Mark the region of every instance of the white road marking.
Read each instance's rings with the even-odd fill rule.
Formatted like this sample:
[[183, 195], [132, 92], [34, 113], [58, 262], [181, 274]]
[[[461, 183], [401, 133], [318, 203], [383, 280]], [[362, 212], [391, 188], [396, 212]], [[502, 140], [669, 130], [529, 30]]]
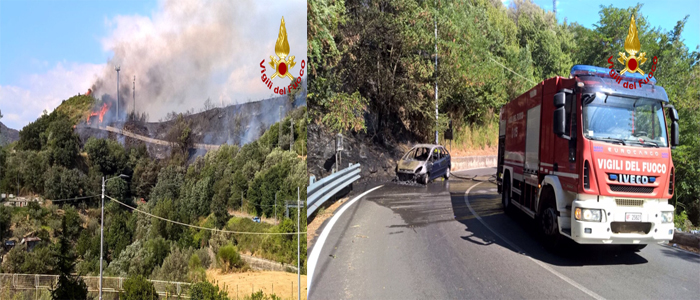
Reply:
[[605, 298], [586, 288], [580, 284], [553, 269], [548, 265], [542, 262], [531, 257], [527, 254], [519, 247], [510, 241], [506, 238], [502, 236], [490, 227], [472, 208], [469, 202], [469, 194], [470, 190], [478, 185], [483, 182], [479, 182], [468, 189], [465, 193], [465, 202], [470, 211], [480, 223], [502, 240], [505, 242], [521, 254], [527, 257], [532, 261], [546, 270], [568, 283], [595, 299], [604, 300]]
[[368, 194], [373, 191], [384, 186], [382, 185], [371, 189], [359, 195], [351, 200], [347, 203], [339, 210], [335, 214], [330, 220], [323, 230], [316, 242], [311, 253], [308, 258], [307, 267], [307, 293], [310, 292], [310, 288], [311, 286], [314, 273], [314, 270], [324, 244], [332, 228], [337, 221], [344, 212], [355, 202]]

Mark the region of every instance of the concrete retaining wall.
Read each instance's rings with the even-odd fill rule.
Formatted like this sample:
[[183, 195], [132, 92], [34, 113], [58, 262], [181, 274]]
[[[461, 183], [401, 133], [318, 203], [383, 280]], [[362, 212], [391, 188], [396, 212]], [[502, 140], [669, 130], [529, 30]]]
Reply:
[[700, 249], [700, 235], [691, 234], [691, 233], [678, 232], [674, 232], [674, 236], [673, 239], [668, 243], [671, 244], [677, 244]]
[[251, 269], [255, 270], [270, 271], [278, 271], [283, 272], [288, 271], [296, 272], [297, 270], [296, 266], [289, 265], [251, 256], [247, 255], [241, 254], [241, 258], [249, 265]]
[[496, 167], [497, 165], [497, 156], [479, 156], [457, 157], [452, 157], [452, 171], [456, 171], [463, 170], [479, 168]]

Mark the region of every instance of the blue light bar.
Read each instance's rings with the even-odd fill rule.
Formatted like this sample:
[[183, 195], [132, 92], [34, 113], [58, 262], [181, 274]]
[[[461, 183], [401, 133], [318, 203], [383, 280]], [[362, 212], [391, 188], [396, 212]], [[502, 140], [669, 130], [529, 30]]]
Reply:
[[616, 181], [618, 178], [619, 177], [615, 174], [609, 174], [609, 179], [613, 181]]
[[[573, 76], [593, 76], [605, 78], [612, 78], [610, 73], [612, 69], [606, 68], [587, 65], [574, 65], [571, 69], [570, 74]], [[633, 73], [627, 72], [621, 76], [617, 71], [615, 71], [623, 80], [628, 81], [638, 82], [640, 80], [647, 79], [648, 73], [642, 75], [638, 73]], [[649, 81], [649, 85], [650, 84], [656, 85], [656, 80], [653, 76]]]
[[650, 183], [654, 183], [655, 181], [655, 177], [650, 177], [652, 176], [648, 177]]

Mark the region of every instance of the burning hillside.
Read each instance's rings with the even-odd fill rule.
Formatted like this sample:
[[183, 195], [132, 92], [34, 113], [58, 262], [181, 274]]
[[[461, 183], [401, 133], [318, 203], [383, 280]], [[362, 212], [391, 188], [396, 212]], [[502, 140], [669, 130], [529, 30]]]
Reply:
[[[245, 144], [257, 139], [270, 126], [280, 120], [280, 112], [285, 116], [292, 110], [305, 104], [305, 94], [294, 102], [289, 102], [288, 97], [278, 97], [219, 108], [213, 108], [196, 113], [185, 113], [182, 118], [190, 124], [193, 142], [198, 144], [213, 145], [231, 144], [240, 145]], [[124, 134], [118, 134], [106, 130], [108, 127], [160, 141], [158, 142], [146, 143], [150, 153], [156, 157], [165, 157], [170, 153], [167, 144], [169, 129], [175, 125], [176, 119], [159, 122], [145, 122], [136, 120], [116, 121], [114, 117], [115, 106], [108, 102], [102, 102], [94, 105], [87, 117], [76, 126], [76, 131], [84, 143], [89, 137], [108, 138], [116, 140], [128, 147], [144, 143], [144, 141], [128, 137]]]
[[92, 111], [88, 116], [86, 120], [87, 125], [88, 124], [93, 124], [97, 121], [95, 120], [98, 119], [100, 124], [102, 124], [103, 123], [105, 114], [108, 112], [112, 104], [108, 102], [104, 102], [98, 111]]

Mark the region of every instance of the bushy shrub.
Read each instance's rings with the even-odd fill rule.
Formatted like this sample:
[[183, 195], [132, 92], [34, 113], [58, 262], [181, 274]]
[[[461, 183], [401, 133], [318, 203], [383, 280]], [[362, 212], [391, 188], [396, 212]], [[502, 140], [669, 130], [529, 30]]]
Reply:
[[220, 248], [217, 253], [217, 258], [219, 265], [223, 272], [230, 272], [240, 268], [244, 266], [244, 263], [239, 254], [237, 247], [231, 244], [229, 244]]
[[219, 289], [220, 288], [207, 281], [206, 281], [196, 283], [191, 287], [190, 292], [190, 296], [192, 300], [229, 300], [227, 292]]
[[124, 293], [120, 293], [120, 297], [129, 300], [136, 300], [158, 298], [155, 288], [152, 282], [148, 281], [144, 276], [139, 275], [134, 277], [129, 277], [123, 284]]

